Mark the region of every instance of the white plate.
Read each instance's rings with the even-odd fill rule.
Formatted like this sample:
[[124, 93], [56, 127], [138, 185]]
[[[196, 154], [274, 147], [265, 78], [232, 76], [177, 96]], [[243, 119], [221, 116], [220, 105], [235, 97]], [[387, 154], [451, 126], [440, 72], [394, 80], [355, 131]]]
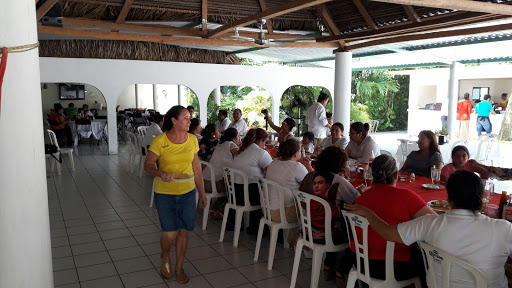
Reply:
[[173, 177], [173, 181], [182, 182], [187, 181], [193, 178], [195, 176], [193, 175], [187, 175], [188, 178], [180, 179], [176, 179], [175, 180], [174, 175], [172, 175]]
[[446, 186], [435, 184], [422, 184], [422, 188], [423, 186], [424, 188], [433, 190], [440, 189], [444, 189], [445, 187]]

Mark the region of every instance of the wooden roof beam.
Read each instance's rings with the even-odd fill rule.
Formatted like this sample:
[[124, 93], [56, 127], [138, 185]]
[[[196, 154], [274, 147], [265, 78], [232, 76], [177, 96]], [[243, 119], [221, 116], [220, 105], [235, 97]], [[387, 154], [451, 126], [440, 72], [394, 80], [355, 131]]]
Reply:
[[[340, 35], [341, 33], [339, 29], [337, 27], [332, 17], [325, 4], [316, 5], [317, 11], [321, 19], [323, 24], [325, 25], [328, 31], [331, 36]], [[339, 48], [340, 49], [344, 49], [345, 43], [343, 40], [338, 40]]]
[[116, 23], [124, 23], [127, 15], [132, 5], [133, 1], [134, 0], [125, 0], [125, 1], [119, 14], [115, 22]]
[[[43, 16], [59, 1], [57, 0], [48, 0], [45, 2], [37, 9], [36, 14], [36, 22], [40, 21]], [[36, 3], [37, 5], [37, 2]]]
[[[134, 41], [153, 42], [162, 43], [196, 45], [219, 46], [259, 47], [277, 47], [274, 45], [258, 45], [250, 41], [229, 40], [183, 37], [166, 36], [142, 34], [100, 31], [83, 29], [79, 29], [63, 28], [47, 26], [38, 26], [38, 33], [57, 35], [63, 35], [96, 38], [101, 39]], [[300, 42], [278, 42], [274, 41], [273, 43], [281, 47], [296, 48], [336, 48], [338, 44], [334, 43]]]
[[372, 0], [372, 1], [388, 3], [396, 4], [409, 5], [428, 7], [459, 10], [467, 11], [488, 13], [500, 15], [512, 15], [512, 5], [490, 3], [488, 2], [482, 2], [470, 0]]
[[409, 18], [410, 19], [414, 22], [421, 22], [421, 19], [414, 9], [412, 5], [402, 5]]
[[212, 38], [220, 36], [228, 32], [231, 28], [238, 27], [243, 27], [255, 23], [257, 19], [264, 18], [267, 20], [289, 13], [306, 8], [328, 2], [333, 0], [297, 0], [269, 9], [265, 10], [253, 15], [239, 19], [230, 23], [227, 23], [216, 29], [208, 33], [208, 38]]
[[377, 30], [378, 28], [374, 21], [373, 20], [360, 0], [353, 0], [353, 2], [356, 6], [358, 10], [365, 20], [365, 21], [369, 27], [373, 30]]
[[508, 30], [512, 29], [512, 24], [503, 24], [499, 25], [495, 25], [473, 28], [462, 29], [427, 33], [413, 35], [409, 35], [385, 38], [347, 46], [346, 49], [348, 51], [362, 48], [394, 43], [419, 40], [431, 39], [449, 37], [459, 36], [466, 35], [470, 35], [493, 32], [499, 31]]
[[[269, 34], [272, 34], [273, 32], [272, 20], [270, 19], [265, 19], [267, 20], [266, 22], [267, 30]], [[265, 0], [259, 0], [260, 6], [262, 11], [268, 10], [267, 9]]]
[[201, 21], [202, 25], [202, 31], [205, 33], [207, 33], [208, 28], [207, 27], [207, 18], [208, 4], [207, 0], [202, 0], [202, 17]]

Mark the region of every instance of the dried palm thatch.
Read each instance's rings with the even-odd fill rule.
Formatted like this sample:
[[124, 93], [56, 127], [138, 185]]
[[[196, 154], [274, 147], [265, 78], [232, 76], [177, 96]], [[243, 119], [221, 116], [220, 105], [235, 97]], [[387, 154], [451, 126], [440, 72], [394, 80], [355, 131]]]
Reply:
[[197, 63], [230, 64], [240, 64], [240, 59], [234, 55], [229, 55], [222, 51], [217, 51], [177, 47], [177, 46], [160, 43], [129, 41], [107, 40], [40, 40], [39, 55], [41, 57], [85, 58], [112, 59], [143, 60], [154, 61], [188, 62]]

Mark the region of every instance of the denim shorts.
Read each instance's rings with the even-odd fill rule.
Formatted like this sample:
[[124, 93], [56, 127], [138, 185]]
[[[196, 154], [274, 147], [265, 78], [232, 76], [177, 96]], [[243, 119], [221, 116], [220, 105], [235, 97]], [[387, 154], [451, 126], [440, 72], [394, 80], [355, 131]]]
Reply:
[[173, 232], [181, 229], [185, 229], [189, 231], [193, 231], [195, 226], [196, 218], [196, 190], [194, 189], [187, 193], [180, 195], [174, 195], [162, 194], [154, 192], [154, 200], [155, 206], [158, 212], [161, 228], [163, 232]]

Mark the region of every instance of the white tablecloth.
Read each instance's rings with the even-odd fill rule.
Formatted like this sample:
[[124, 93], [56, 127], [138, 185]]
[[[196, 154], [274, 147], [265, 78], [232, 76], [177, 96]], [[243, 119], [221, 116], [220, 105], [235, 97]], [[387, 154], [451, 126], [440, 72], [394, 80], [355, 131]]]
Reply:
[[102, 139], [104, 131], [107, 121], [106, 119], [98, 119], [92, 121], [90, 125], [88, 124], [78, 124], [74, 121], [69, 122], [72, 134], [72, 138], [74, 139], [74, 146], [78, 145], [79, 134], [83, 138], [90, 138], [92, 134], [92, 136], [98, 140]]

